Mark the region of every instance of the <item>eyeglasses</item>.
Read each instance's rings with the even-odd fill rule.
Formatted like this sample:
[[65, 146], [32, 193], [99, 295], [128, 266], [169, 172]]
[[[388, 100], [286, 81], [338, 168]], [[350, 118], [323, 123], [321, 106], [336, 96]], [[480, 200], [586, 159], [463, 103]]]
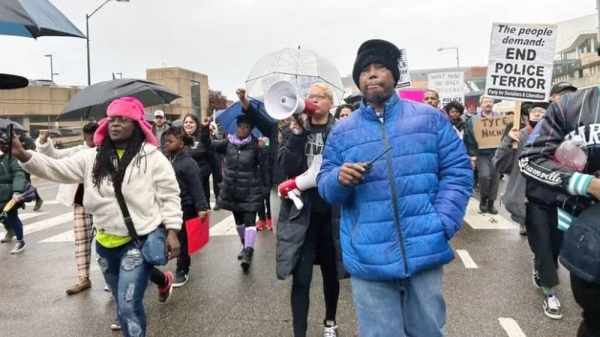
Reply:
[[118, 124], [122, 124], [133, 123], [133, 121], [131, 118], [123, 117], [108, 117], [107, 120], [109, 124], [113, 124], [117, 123]]
[[319, 101], [323, 100], [327, 98], [330, 98], [326, 95], [322, 94], [314, 95], [308, 94], [307, 96], [306, 94], [306, 99], [311, 100], [315, 100]]

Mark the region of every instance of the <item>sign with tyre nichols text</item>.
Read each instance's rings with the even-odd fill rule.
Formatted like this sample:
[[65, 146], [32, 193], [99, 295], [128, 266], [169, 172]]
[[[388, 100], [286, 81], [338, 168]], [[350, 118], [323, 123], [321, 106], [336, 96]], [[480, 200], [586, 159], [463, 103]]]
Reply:
[[442, 108], [452, 101], [456, 101], [464, 105], [464, 97], [465, 89], [464, 72], [447, 72], [445, 73], [434, 73], [428, 74], [428, 89], [434, 90], [438, 93]]
[[552, 74], [557, 32], [557, 25], [512, 24], [494, 23], [492, 28], [489, 65], [487, 72], [485, 95], [494, 98], [518, 101], [548, 101], [552, 82]]
[[473, 132], [478, 145], [478, 149], [494, 149], [498, 147], [502, 140], [503, 135], [508, 123], [512, 121], [512, 116], [497, 116], [499, 117], [485, 118], [473, 118]]
[[410, 87], [411, 83], [411, 82], [409, 70], [407, 59], [406, 50], [404, 48], [400, 50], [400, 58], [398, 61], [398, 65], [400, 73], [400, 77], [398, 82], [395, 88], [399, 88]]

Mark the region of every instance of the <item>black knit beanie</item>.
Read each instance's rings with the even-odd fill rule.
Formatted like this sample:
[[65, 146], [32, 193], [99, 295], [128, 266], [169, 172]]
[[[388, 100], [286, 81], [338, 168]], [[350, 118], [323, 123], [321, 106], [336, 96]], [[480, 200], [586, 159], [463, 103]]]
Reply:
[[377, 63], [382, 65], [391, 71], [396, 84], [400, 77], [399, 63], [401, 56], [400, 50], [393, 44], [387, 41], [375, 39], [364, 42], [359, 48], [353, 70], [353, 80], [358, 87], [359, 85], [360, 72], [372, 63]]

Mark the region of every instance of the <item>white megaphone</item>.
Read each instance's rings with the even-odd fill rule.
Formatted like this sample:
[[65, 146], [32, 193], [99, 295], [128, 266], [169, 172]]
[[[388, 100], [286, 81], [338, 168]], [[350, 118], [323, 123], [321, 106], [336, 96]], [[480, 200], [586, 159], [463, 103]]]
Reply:
[[278, 186], [278, 192], [280, 197], [286, 197], [292, 200], [299, 211], [303, 208], [303, 203], [300, 197], [301, 193], [309, 189], [317, 187], [316, 178], [322, 162], [322, 155], [316, 155], [313, 159], [312, 165], [307, 171], [296, 177], [288, 180], [282, 183]]
[[299, 91], [293, 83], [286, 81], [277, 81], [267, 91], [264, 96], [264, 100], [265, 108], [269, 116], [270, 116], [276, 120], [283, 120], [288, 118], [295, 114], [299, 114], [303, 113], [310, 116], [314, 115], [316, 108], [314, 104], [311, 101], [301, 98]]

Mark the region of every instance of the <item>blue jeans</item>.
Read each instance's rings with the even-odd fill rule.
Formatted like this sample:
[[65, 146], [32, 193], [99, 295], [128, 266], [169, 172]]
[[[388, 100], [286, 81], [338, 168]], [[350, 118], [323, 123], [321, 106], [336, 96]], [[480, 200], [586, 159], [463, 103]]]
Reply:
[[132, 241], [120, 247], [109, 249], [96, 242], [96, 250], [99, 264], [107, 284], [110, 288], [117, 307], [117, 315], [122, 328], [123, 334], [127, 337], [142, 337], [146, 335], [146, 318], [143, 303], [143, 297], [149, 282], [151, 273], [153, 266], [145, 262], [140, 251]]
[[445, 304], [442, 291], [442, 283], [443, 267], [438, 267], [415, 275], [409, 278], [397, 281], [377, 282], [372, 282], [355, 278], [351, 279], [354, 304], [356, 309], [360, 333], [361, 337], [437, 337], [444, 336], [445, 316]]
[[13, 229], [14, 232], [17, 239], [18, 240], [23, 240], [24, 236], [23, 231], [23, 225], [18, 215], [18, 209], [16, 205], [15, 207], [10, 210], [7, 214], [6, 222], [9, 227]]

